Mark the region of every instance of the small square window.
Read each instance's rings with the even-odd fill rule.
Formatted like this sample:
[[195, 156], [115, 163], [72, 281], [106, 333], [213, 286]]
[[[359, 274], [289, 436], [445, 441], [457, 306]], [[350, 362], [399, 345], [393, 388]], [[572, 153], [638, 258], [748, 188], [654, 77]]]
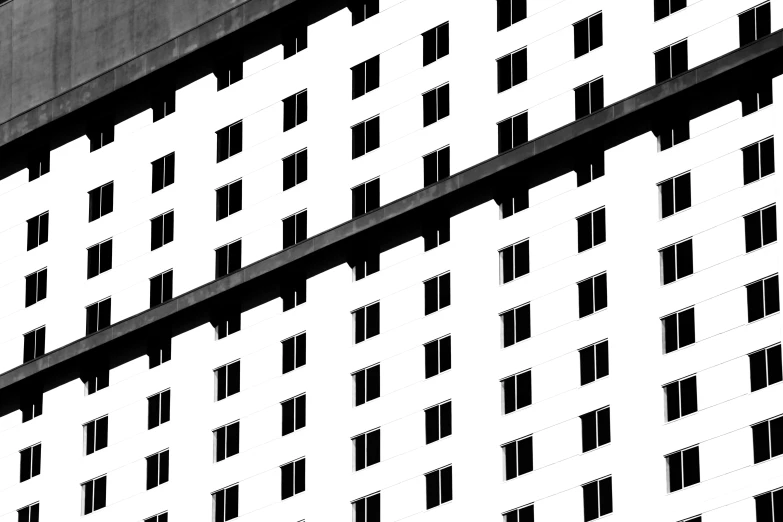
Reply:
[[381, 433], [380, 428], [378, 428], [356, 436], [352, 438], [354, 453], [354, 467], [355, 471], [359, 471], [367, 467], [371, 466], [380, 462], [381, 458]]
[[377, 493], [361, 498], [352, 502], [354, 517], [354, 522], [381, 522], [381, 493], [377, 491]]
[[666, 417], [667, 423], [698, 411], [697, 377], [694, 375], [668, 384], [664, 386], [664, 390], [666, 402]]
[[667, 464], [669, 492], [675, 492], [683, 488], [696, 484], [700, 482], [699, 446], [695, 446], [690, 448], [678, 451], [665, 457]]
[[18, 522], [39, 522], [39, 503], [36, 503], [29, 505], [17, 510], [18, 518], [17, 517]]
[[503, 92], [527, 80], [527, 48], [522, 48], [496, 60], [497, 62], [498, 93]]
[[504, 455], [505, 473], [505, 480], [510, 480], [519, 476], [530, 472], [534, 470], [533, 457], [533, 435], [506, 444], [502, 446]]
[[666, 247], [660, 250], [662, 284], [666, 285], [675, 281], [693, 274], [693, 242], [691, 238]]
[[754, 460], [755, 464], [774, 458], [783, 454], [783, 421], [783, 416], [779, 416], [751, 426], [753, 438]]
[[83, 507], [82, 514], [87, 515], [106, 506], [107, 484], [107, 477], [104, 475], [81, 484], [82, 488], [82, 493]]
[[669, 353], [694, 343], [695, 341], [695, 312], [693, 307], [692, 307], [662, 318], [664, 352]]
[[453, 498], [452, 466], [448, 466], [425, 474], [426, 492], [426, 505], [427, 509], [431, 509], [445, 503], [450, 502]]
[[94, 333], [107, 327], [111, 324], [111, 296], [102, 300], [92, 304], [86, 307], [86, 335]]

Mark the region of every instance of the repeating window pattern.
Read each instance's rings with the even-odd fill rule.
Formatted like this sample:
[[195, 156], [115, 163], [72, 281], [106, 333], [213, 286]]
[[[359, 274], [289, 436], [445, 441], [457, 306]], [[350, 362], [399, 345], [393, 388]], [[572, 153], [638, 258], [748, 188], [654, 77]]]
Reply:
[[532, 435], [506, 444], [502, 446], [504, 455], [505, 471], [505, 480], [510, 480], [533, 470], [533, 438]]
[[239, 239], [215, 249], [216, 268], [215, 275], [216, 279], [223, 276], [240, 269], [241, 267], [242, 241]]
[[605, 242], [606, 240], [606, 213], [605, 208], [600, 208], [578, 217], [577, 216], [578, 252], [582, 252]]
[[376, 493], [353, 501], [354, 522], [381, 522], [381, 492]]
[[112, 261], [113, 241], [111, 238], [87, 248], [87, 279], [90, 279], [112, 268]]
[[17, 510], [18, 522], [39, 522], [39, 503], [36, 503], [29, 505]]
[[666, 417], [667, 423], [698, 411], [697, 380], [696, 375], [694, 375], [668, 384], [664, 386], [664, 390], [666, 402]]
[[610, 476], [583, 485], [584, 518], [586, 522], [593, 520], [613, 512], [612, 483], [612, 477]]
[[744, 216], [746, 252], [750, 252], [777, 240], [776, 219], [776, 206], [773, 204]]
[[425, 378], [430, 378], [451, 369], [451, 335], [429, 342], [424, 345], [425, 353]]
[[25, 277], [26, 291], [25, 306], [28, 307], [46, 298], [47, 294], [47, 269], [43, 268]]
[[780, 311], [779, 298], [778, 275], [774, 275], [750, 284], [746, 286], [747, 292], [748, 320], [749, 323]]
[[450, 276], [449, 272], [446, 273], [424, 281], [425, 305], [425, 316], [437, 311], [450, 305], [451, 301]]
[[379, 13], [379, 0], [355, 0], [348, 4], [352, 14], [352, 25], [356, 25]]
[[150, 309], [173, 298], [173, 270], [168, 270], [151, 278], [150, 279]]
[[756, 522], [779, 522], [781, 519], [781, 509], [783, 506], [783, 488], [772, 491], [770, 491], [755, 497], [756, 517]]
[[174, 239], [174, 211], [172, 210], [151, 219], [151, 250], [153, 251], [173, 241]]
[[423, 33], [423, 66], [426, 66], [448, 55], [449, 53], [449, 24], [446, 22]]
[[523, 305], [507, 311], [500, 314], [502, 329], [502, 337], [503, 347], [507, 347], [531, 337], [530, 303]]
[[498, 93], [503, 92], [527, 80], [527, 48], [523, 48], [497, 59], [497, 69]]
[[610, 407], [607, 406], [580, 416], [582, 427], [582, 444], [583, 452], [587, 452], [611, 442], [610, 413]]
[[380, 116], [375, 116], [351, 127], [352, 135], [352, 160], [360, 157], [376, 149], [380, 146]]
[[592, 113], [604, 107], [604, 98], [603, 77], [601, 77], [574, 88], [575, 100], [575, 119], [579, 119]]
[[695, 309], [692, 307], [662, 318], [664, 352], [669, 353], [694, 343], [695, 341]]
[[431, 509], [444, 503], [449, 502], [453, 499], [452, 466], [448, 466], [425, 474], [426, 492], [426, 503], [427, 509]]
[[283, 228], [283, 248], [287, 248], [307, 239], [307, 210], [305, 209], [285, 218], [282, 220]]
[[239, 485], [236, 484], [212, 493], [213, 505], [213, 522], [225, 522], [238, 517], [239, 497]]
[[579, 314], [580, 318], [586, 317], [607, 307], [607, 279], [606, 272], [592, 277], [578, 283], [579, 303]]
[[376, 302], [356, 310], [352, 312], [354, 327], [354, 342], [357, 344], [377, 335], [380, 333], [380, 303]]
[[146, 489], [149, 490], [168, 482], [169, 476], [169, 451], [168, 449], [146, 457], [147, 474], [146, 483]]
[[423, 126], [425, 127], [434, 123], [448, 116], [449, 116], [449, 84], [447, 83], [422, 94], [423, 100]]
[[688, 59], [687, 40], [683, 40], [654, 52], [656, 83], [660, 83], [678, 75], [688, 70]]
[[287, 190], [307, 180], [307, 148], [283, 158], [283, 191]]
[[376, 209], [380, 207], [380, 178], [376, 178], [352, 188], [352, 217], [355, 218]]
[[107, 480], [106, 474], [88, 481], [81, 484], [82, 488], [82, 494], [83, 504], [82, 514], [87, 515], [106, 506]]
[[49, 216], [49, 213], [48, 211], [27, 220], [27, 251], [31, 250], [47, 242], [48, 242]]
[[527, 0], [497, 0], [497, 30], [500, 31], [526, 18], [527, 12]]
[[102, 300], [87, 306], [86, 309], [86, 335], [92, 334], [111, 325], [111, 296]]
[[426, 187], [450, 176], [450, 147], [446, 146], [423, 156], [424, 186]]
[[283, 100], [284, 117], [283, 128], [284, 132], [304, 123], [307, 121], [307, 91], [306, 89], [288, 97]]
[[24, 449], [20, 451], [20, 482], [24, 482], [40, 474], [41, 472], [41, 445], [40, 443]]
[[743, 46], [767, 35], [771, 33], [771, 13], [770, 2], [768, 1], [748, 10], [743, 12], [738, 15], [739, 20], [740, 46]]
[[214, 447], [214, 461], [219, 462], [239, 453], [240, 427], [240, 421], [236, 421], [219, 428], [213, 431]]
[[675, 492], [683, 488], [696, 484], [700, 482], [699, 446], [693, 446], [693, 447], [678, 451], [666, 456], [668, 475], [669, 492]]
[[666, 247], [659, 251], [661, 259], [663, 286], [685, 277], [693, 274], [693, 243], [691, 238]]
[[242, 119], [217, 131], [216, 130], [217, 146], [217, 164], [242, 151], [242, 136], [243, 132], [242, 123]]
[[378, 88], [380, 79], [380, 55], [377, 55], [351, 68], [352, 74], [352, 98], [356, 99]]
[[148, 429], [153, 429], [170, 420], [171, 412], [171, 393], [170, 389], [167, 389], [151, 396], [147, 398], [148, 404]]
[[367, 368], [361, 370], [353, 374], [354, 386], [355, 406], [359, 406], [377, 398], [380, 396], [380, 364], [376, 364]]
[[783, 381], [783, 360], [781, 357], [781, 344], [775, 345], [749, 354], [750, 375], [751, 385], [751, 393], [777, 383]]
[[586, 347], [579, 350], [580, 360], [580, 371], [581, 385], [583, 386], [609, 375], [608, 341], [605, 340]]
[[769, 137], [742, 149], [743, 155], [743, 164], [744, 182], [746, 185], [773, 173], [775, 169], [774, 160], [774, 137]]
[[289, 338], [282, 341], [283, 363], [283, 368], [282, 373], [288, 373], [306, 364], [306, 331], [295, 336]]
[[240, 179], [216, 189], [216, 220], [219, 221], [241, 210], [242, 210], [242, 180]]
[[46, 327], [42, 326], [23, 335], [23, 362], [27, 362], [45, 354], [45, 339]]
[[362, 434], [358, 435], [352, 439], [354, 451], [354, 470], [358, 471], [375, 464], [379, 463], [381, 459], [381, 434], [380, 427]]
[[441, 404], [425, 409], [425, 442], [428, 444], [435, 442], [452, 434], [452, 405], [450, 400]]
[[500, 154], [509, 150], [528, 141], [528, 113], [526, 111], [506, 119], [498, 123], [498, 153]]
[[762, 422], [752, 426], [754, 457], [754, 463], [759, 463], [771, 459], [783, 454], [783, 416], [779, 416]]
[[656, 21], [664, 18], [686, 7], [686, 0], [655, 0], [654, 7], [654, 20]]
[[282, 501], [290, 497], [305, 491], [305, 484], [306, 480], [305, 469], [305, 457], [281, 466], [281, 495]]
[[532, 404], [532, 373], [530, 369], [525, 371], [508, 377], [501, 380], [501, 384], [503, 395], [503, 410], [504, 414], [508, 414]]
[[282, 411], [282, 436], [287, 435], [306, 426], [306, 395], [303, 394], [287, 400], [281, 403]]
[[501, 284], [507, 283], [530, 272], [529, 240], [526, 239], [513, 245], [504, 248], [499, 251], [500, 257], [501, 279]]
[[235, 361], [226, 365], [220, 367], [214, 370], [216, 394], [216, 402], [240, 392], [240, 361]]
[[599, 12], [574, 24], [574, 57], [577, 58], [594, 50], [603, 45], [602, 14], [603, 13]]
[[87, 192], [88, 193], [89, 199], [89, 208], [88, 221], [92, 222], [113, 211], [113, 203], [114, 185], [113, 181]]
[[503, 514], [504, 522], [534, 522], [534, 503], [526, 506], [518, 508]]
[[681, 211], [691, 207], [691, 172], [687, 172], [668, 179], [659, 184], [659, 190], [662, 219]]

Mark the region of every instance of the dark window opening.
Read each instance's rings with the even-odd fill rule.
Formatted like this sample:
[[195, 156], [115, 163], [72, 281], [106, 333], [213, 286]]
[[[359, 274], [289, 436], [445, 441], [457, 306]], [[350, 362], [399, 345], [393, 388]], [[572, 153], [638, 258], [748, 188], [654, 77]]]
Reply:
[[425, 127], [434, 123], [448, 116], [449, 116], [449, 85], [448, 83], [429, 91], [423, 93], [423, 126]]
[[307, 299], [307, 278], [300, 276], [292, 278], [293, 282], [290, 282], [281, 286], [281, 295], [283, 303], [283, 311], [285, 312], [305, 303]]
[[575, 218], [577, 219], [578, 245], [578, 252], [583, 252], [605, 242], [606, 240], [606, 212], [604, 207]]
[[676, 452], [666, 456], [669, 484], [669, 492], [675, 492], [683, 488], [696, 484], [700, 482], [699, 446], [695, 446], [690, 448]]
[[450, 401], [428, 408], [424, 410], [425, 416], [425, 443], [428, 444], [435, 442], [452, 434], [452, 403]]
[[584, 516], [586, 522], [588, 522], [613, 512], [612, 483], [612, 477], [610, 476], [599, 480], [591, 482], [582, 486], [583, 490]]
[[447, 146], [423, 156], [424, 186], [426, 187], [450, 176], [450, 147]]
[[49, 216], [49, 213], [48, 211], [27, 220], [27, 251], [31, 250], [47, 242], [48, 242]]
[[451, 336], [448, 336], [429, 342], [424, 345], [425, 353], [425, 378], [430, 378], [451, 369]]
[[352, 188], [352, 217], [355, 218], [376, 209], [380, 207], [380, 179], [377, 178]]
[[89, 198], [89, 223], [113, 211], [113, 194], [114, 190], [113, 181], [88, 192]]
[[283, 248], [287, 248], [307, 239], [307, 210], [303, 210], [282, 220], [283, 228]]
[[660, 83], [687, 71], [688, 69], [688, 56], [687, 39], [673, 44], [658, 51], [654, 52], [655, 66], [655, 73], [656, 83]]
[[287, 190], [307, 180], [307, 148], [283, 158], [283, 191]]
[[287, 435], [306, 426], [306, 395], [304, 394], [287, 400], [281, 403], [282, 411], [282, 436]]
[[426, 506], [428, 510], [444, 503], [449, 502], [453, 499], [452, 467], [448, 466], [425, 474], [426, 492]]
[[303, 90], [283, 100], [284, 118], [284, 132], [304, 123], [307, 121], [307, 90]]
[[771, 205], [751, 213], [744, 216], [744, 221], [746, 252], [750, 252], [777, 241], [776, 218], [776, 205]]
[[105, 328], [109, 326], [111, 322], [111, 298], [109, 297], [86, 307], [86, 335], [89, 335]]
[[93, 479], [82, 484], [83, 511], [83, 515], [87, 515], [106, 506], [107, 478], [106, 475]]
[[241, 56], [237, 55], [232, 55], [230, 56], [223, 56], [220, 60], [220, 64], [216, 69], [214, 73], [217, 80], [217, 90], [220, 91], [243, 79], [243, 61]]
[[450, 220], [448, 216], [444, 217], [436, 217], [425, 224], [423, 232], [424, 246], [425, 252], [433, 249], [450, 241]]
[[150, 220], [151, 224], [151, 252], [173, 241], [174, 237], [174, 210], [165, 213]]
[[423, 65], [424, 67], [448, 55], [449, 53], [449, 23], [447, 22], [423, 33]]
[[574, 89], [575, 97], [575, 119], [579, 119], [603, 108], [604, 106], [603, 77], [593, 80]]
[[532, 404], [532, 370], [528, 370], [505, 378], [501, 380], [503, 408], [503, 413], [508, 414], [528, 406]]
[[742, 149], [743, 155], [743, 164], [744, 182], [746, 185], [773, 173], [775, 169], [774, 162], [774, 138], [771, 137], [749, 146]]
[[525, 240], [502, 249], [499, 251], [500, 257], [501, 284], [507, 283], [525, 275], [530, 272], [530, 263], [529, 240]]
[[302, 458], [281, 466], [281, 499], [283, 500], [305, 491], [305, 484], [306, 480], [305, 469], [305, 458]]
[[109, 119], [94, 123], [91, 129], [87, 134], [90, 144], [90, 152], [93, 152], [113, 142], [114, 140], [114, 122]]
[[173, 152], [152, 162], [152, 194], [174, 183], [175, 163], [175, 154]]
[[661, 265], [662, 269], [662, 284], [666, 285], [682, 278], [693, 274], [693, 242], [691, 238], [672, 245], [671, 245], [660, 250]]
[[109, 239], [92, 246], [87, 249], [87, 279], [90, 279], [112, 268], [112, 262], [113, 240]]
[[580, 416], [582, 427], [582, 451], [587, 452], [611, 442], [610, 413], [610, 408], [606, 407], [585, 414]]
[[781, 345], [778, 344], [756, 352], [749, 354], [750, 375], [751, 385], [751, 393], [777, 383], [783, 381], [783, 360], [781, 357]]
[[216, 189], [216, 221], [222, 220], [230, 215], [242, 210], [242, 180], [240, 179]]
[[240, 433], [240, 421], [237, 421], [221, 427], [213, 431], [214, 447], [214, 461], [219, 462], [239, 453]]
[[48, 149], [44, 149], [31, 153], [28, 159], [28, 167], [29, 181], [33, 181], [50, 172], [50, 152]]
[[215, 327], [216, 339], [220, 340], [241, 330], [241, 312], [234, 306], [230, 306], [221, 311], [219, 316], [215, 321]]
[[747, 294], [748, 322], [752, 322], [780, 311], [779, 298], [778, 276], [777, 274], [761, 280], [757, 281], [746, 286]]
[[351, 68], [352, 74], [352, 98], [356, 99], [378, 88], [380, 80], [380, 55], [377, 55]]
[[599, 12], [574, 24], [574, 58], [577, 58], [594, 50], [603, 45], [602, 17], [602, 13]]
[[695, 341], [695, 311], [693, 307], [673, 314], [662, 318], [664, 352], [669, 353], [694, 343]]
[[237, 484], [215, 492], [212, 494], [213, 502], [213, 522], [225, 522], [238, 517], [238, 495], [239, 491], [238, 484]]
[[379, 13], [379, 0], [354, 0], [349, 3], [349, 8], [352, 14], [352, 25], [356, 25]]
[[498, 153], [500, 154], [509, 150], [528, 141], [528, 113], [524, 112], [504, 120], [498, 123]]
[[24, 334], [23, 338], [24, 342], [23, 353], [23, 364], [45, 354], [45, 339], [46, 327], [42, 326]]
[[216, 131], [217, 143], [217, 163], [221, 162], [241, 152], [242, 150], [242, 120]]
[[530, 472], [534, 470], [533, 459], [533, 437], [529, 436], [522, 439], [503, 445], [505, 476], [505, 480], [510, 480], [522, 475]]
[[352, 313], [354, 325], [355, 335], [354, 339], [356, 344], [372, 337], [377, 336], [380, 332], [380, 303], [377, 302], [356, 310]]
[[497, 0], [497, 31], [500, 31], [526, 18], [527, 14], [526, 10], [527, 6], [527, 0]]
[[500, 314], [501, 319], [503, 347], [507, 347], [526, 339], [530, 338], [531, 334], [530, 307], [529, 303]]
[[580, 162], [575, 168], [577, 179], [577, 186], [583, 186], [605, 175], [605, 164], [604, 151], [602, 150], [589, 155], [589, 159]]
[[357, 436], [352, 439], [354, 451], [354, 470], [358, 471], [375, 464], [379, 463], [381, 459], [381, 432], [379, 428]]
[[773, 91], [771, 77], [763, 80], [758, 81], [756, 85], [742, 94], [741, 98], [742, 108], [742, 113], [743, 117], [769, 106], [773, 103]]
[[579, 350], [580, 360], [580, 371], [581, 385], [583, 386], [609, 375], [608, 341], [605, 340], [593, 345], [583, 348]]
[[146, 457], [146, 465], [147, 469], [146, 478], [146, 489], [149, 490], [168, 482], [169, 476], [169, 450], [164, 450], [162, 452]]
[[498, 93], [503, 92], [527, 80], [527, 48], [524, 48], [497, 59]]
[[306, 364], [306, 333], [304, 332], [295, 336], [282, 341], [283, 366], [282, 371], [283, 374], [290, 372]]
[[169, 270], [150, 278], [150, 308], [151, 308], [172, 299], [173, 295], [173, 270]]
[[754, 455], [754, 463], [759, 463], [774, 458], [783, 454], [783, 415], [752, 426], [753, 445]]
[[661, 211], [661, 218], [665, 218], [676, 213], [691, 207], [691, 172], [687, 172], [664, 181], [659, 184], [659, 188]]
[[220, 367], [214, 370], [215, 388], [216, 388], [215, 397], [216, 402], [222, 400], [240, 392], [240, 361], [236, 361]]
[[654, 20], [656, 21], [664, 18], [686, 7], [686, 0], [655, 0], [654, 5]]
[[20, 451], [20, 482], [24, 482], [40, 474], [41, 470], [41, 445], [40, 443], [24, 449]]
[[740, 40], [739, 45], [743, 46], [767, 35], [771, 33], [771, 11], [770, 2], [766, 2], [749, 10], [739, 14], [739, 22]]
[[170, 420], [171, 412], [171, 390], [165, 390], [147, 398], [148, 404], [148, 429], [153, 429]]
[[380, 117], [376, 116], [351, 127], [352, 133], [352, 160], [360, 157], [376, 149], [380, 146]]
[[451, 304], [450, 272], [441, 275], [424, 282], [425, 306], [425, 315], [428, 315], [448, 306]]
[[283, 36], [283, 43], [284, 59], [287, 59], [308, 48], [308, 37], [307, 33], [308, 29], [307, 23], [302, 19], [291, 24], [285, 28]]
[[47, 294], [47, 269], [45, 268], [25, 276], [25, 285], [26, 291], [25, 306], [28, 307], [46, 298]]
[[353, 373], [354, 386], [355, 406], [359, 406], [380, 397], [380, 364], [375, 365]]
[[590, 315], [607, 307], [607, 275], [604, 273], [592, 277], [578, 283], [579, 305], [579, 317], [582, 318]]
[[666, 417], [667, 423], [698, 411], [697, 377], [694, 375], [666, 385], [665, 384], [664, 389], [666, 404]]
[[354, 522], [381, 522], [381, 493], [379, 492], [372, 495], [353, 501]]
[[241, 265], [242, 241], [240, 239], [220, 247], [215, 250], [216, 267], [215, 278], [221, 277], [240, 269]]

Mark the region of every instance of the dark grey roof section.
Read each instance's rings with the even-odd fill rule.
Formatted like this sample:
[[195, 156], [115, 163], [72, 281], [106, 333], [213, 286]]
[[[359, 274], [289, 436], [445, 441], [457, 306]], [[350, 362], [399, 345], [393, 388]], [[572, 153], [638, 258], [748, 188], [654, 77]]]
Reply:
[[286, 249], [251, 264], [234, 273], [190, 291], [166, 303], [121, 321], [97, 333], [81, 339], [0, 375], [0, 390], [67, 361], [85, 352], [100, 348], [116, 339], [168, 318], [172, 317], [236, 288], [304, 258], [314, 259], [328, 248], [348, 240], [357, 234], [405, 215], [440, 200], [446, 196], [470, 187], [481, 181], [538, 155], [569, 143], [578, 138], [586, 137], [608, 126], [632, 121], [630, 117], [674, 97], [685, 93], [709, 80], [718, 79], [742, 66], [770, 57], [781, 58], [774, 53], [783, 47], [783, 29], [662, 83], [658, 84], [585, 117], [483, 162], [360, 217], [353, 219]]

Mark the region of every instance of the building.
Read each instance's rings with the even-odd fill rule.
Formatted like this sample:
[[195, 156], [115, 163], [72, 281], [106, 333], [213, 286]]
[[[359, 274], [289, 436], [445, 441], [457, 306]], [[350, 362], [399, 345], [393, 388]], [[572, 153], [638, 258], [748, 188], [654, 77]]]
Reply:
[[778, 283], [776, 139], [782, 124], [783, 6], [780, 1], [736, 0], [379, 0], [366, 2], [283, 0], [69, 3], [11, 0], [0, 5], [0, 333], [0, 521], [271, 521], [579, 521], [611, 516], [613, 520], [781, 522], [783, 510], [783, 404]]

